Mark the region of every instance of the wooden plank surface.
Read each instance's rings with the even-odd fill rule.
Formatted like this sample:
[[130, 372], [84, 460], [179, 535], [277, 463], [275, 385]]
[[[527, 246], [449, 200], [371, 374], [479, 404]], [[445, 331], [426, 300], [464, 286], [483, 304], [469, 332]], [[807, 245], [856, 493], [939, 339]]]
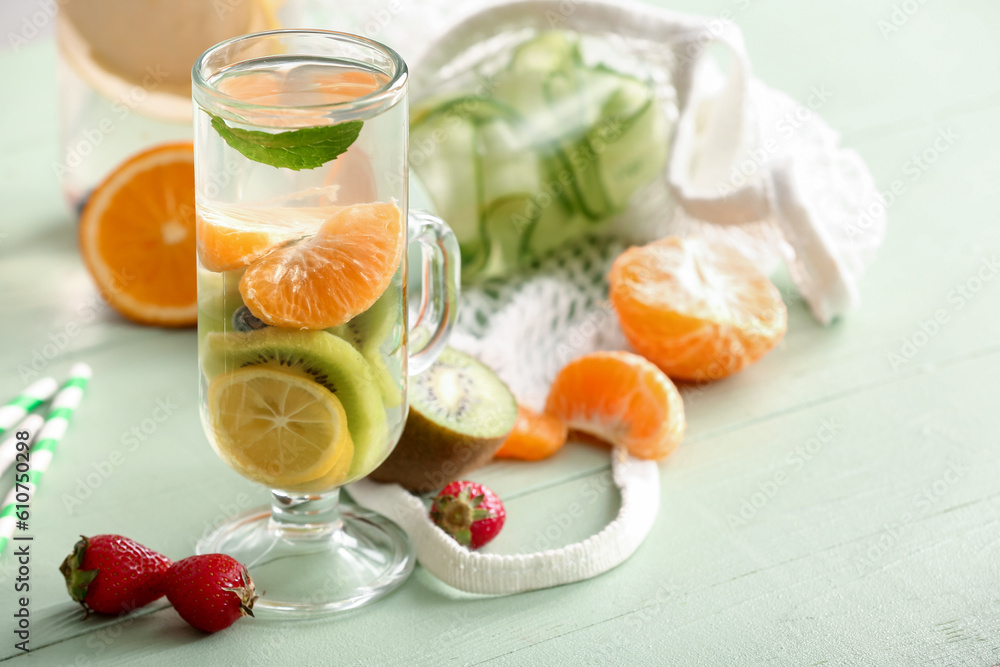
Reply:
[[[400, 590], [378, 604], [333, 620], [296, 623], [245, 622], [218, 636], [202, 637], [162, 606], [125, 621], [80, 620], [54, 570], [78, 533], [123, 532], [181, 558], [213, 523], [264, 500], [266, 494], [228, 470], [207, 447], [197, 418], [194, 333], [141, 329], [123, 323], [101, 304], [77, 256], [74, 231], [54, 178], [56, 111], [53, 44], [43, 38], [0, 57], [7, 93], [0, 107], [0, 299], [4, 316], [0, 396], [21, 387], [20, 369], [63, 373], [72, 359], [85, 358], [94, 366], [95, 380], [35, 503], [31, 655], [18, 657], [8, 630], [13, 606], [10, 555], [0, 563], [0, 657], [41, 665], [129, 664], [592, 665], [995, 665], [1000, 663], [1000, 480], [998, 386], [1000, 371], [1000, 280], [992, 274], [969, 299], [961, 296], [1000, 256], [1000, 201], [996, 186], [1000, 93], [1000, 8], [986, 0], [923, 3], [893, 32], [884, 28], [901, 2], [796, 3], [791, 0], [683, 0], [670, 7], [718, 16], [728, 12], [743, 26], [757, 75], [802, 100], [818, 85], [832, 92], [821, 112], [869, 162], [882, 189], [900, 180], [906, 189], [890, 206], [891, 236], [863, 286], [863, 308], [829, 329], [817, 326], [797, 299], [790, 299], [789, 336], [769, 358], [740, 376], [685, 396], [690, 427], [683, 447], [662, 466], [662, 507], [652, 535], [628, 563], [590, 582], [506, 598], [478, 598], [449, 590], [420, 569]], [[493, 465], [476, 475], [506, 497], [511, 519], [492, 550], [511, 553], [573, 542], [600, 527], [618, 508], [603, 452], [576, 444], [546, 463]], [[942, 131], [955, 138], [933, 163], [914, 172], [914, 156], [931, 149]], [[575, 501], [588, 507], [585, 516], [568, 521], [565, 509]], [[162, 424], [152, 420], [157, 405], [170, 407]], [[946, 320], [930, 335], [928, 322], [943, 312]], [[144, 436], [137, 444], [127, 436], [134, 427]]]

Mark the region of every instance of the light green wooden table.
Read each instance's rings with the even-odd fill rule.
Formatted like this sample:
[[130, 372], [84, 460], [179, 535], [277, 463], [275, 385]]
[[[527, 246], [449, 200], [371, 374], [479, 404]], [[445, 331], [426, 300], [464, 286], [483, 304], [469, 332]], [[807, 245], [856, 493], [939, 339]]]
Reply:
[[[867, 158], [884, 190], [898, 180], [903, 191], [890, 206], [891, 234], [863, 289], [864, 305], [853, 317], [824, 330], [793, 300], [786, 340], [765, 362], [732, 379], [686, 397], [690, 431], [681, 449], [662, 465], [662, 509], [650, 538], [624, 566], [589, 582], [512, 597], [474, 599], [447, 589], [419, 568], [402, 588], [376, 605], [339, 618], [296, 624], [245, 621], [216, 636], [201, 636], [166, 608], [121, 622], [88, 620], [69, 602], [56, 568], [79, 533], [122, 532], [179, 559], [217, 520], [266, 500], [265, 494], [226, 468], [209, 449], [197, 420], [195, 334], [132, 327], [101, 306], [77, 255], [74, 230], [54, 180], [56, 109], [53, 44], [43, 39], [0, 57], [5, 92], [0, 109], [0, 294], [2, 325], [0, 396], [21, 388], [20, 367], [62, 375], [74, 359], [88, 360], [96, 371], [92, 386], [34, 503], [31, 587], [32, 651], [17, 664], [600, 665], [954, 665], [988, 667], [1000, 662], [1000, 240], [998, 169], [1000, 149], [1000, 6], [988, 0], [844, 0], [824, 3], [789, 0], [678, 0], [673, 8], [718, 15], [727, 11], [743, 26], [758, 75], [803, 101], [813, 86], [825, 86], [832, 96], [821, 112]], [[493, 466], [478, 475], [506, 499], [510, 516], [497, 551], [530, 550], [575, 541], [601, 526], [618, 508], [605, 453], [573, 445], [549, 463]], [[0, 561], [0, 656], [14, 656], [12, 561], [8, 552]], [[570, 520], [565, 510], [573, 501], [587, 507], [584, 518]], [[948, 320], [935, 328], [926, 323], [943, 314]]]

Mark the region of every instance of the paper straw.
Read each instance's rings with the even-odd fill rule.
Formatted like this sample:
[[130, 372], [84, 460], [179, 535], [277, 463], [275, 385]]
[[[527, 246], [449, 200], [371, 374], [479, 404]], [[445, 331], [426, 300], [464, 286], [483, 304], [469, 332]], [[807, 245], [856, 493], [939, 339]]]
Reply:
[[[27, 492], [22, 487], [21, 494], [27, 493], [27, 503], [31, 500], [43, 474], [50, 464], [56, 448], [67, 429], [69, 421], [82, 398], [84, 389], [92, 373], [90, 367], [83, 363], [77, 363], [71, 368], [69, 377], [53, 399], [49, 412], [35, 439], [31, 451], [28, 475]], [[17, 520], [15, 514], [17, 504], [25, 504], [24, 496], [17, 500], [18, 489], [16, 485], [5, 498], [0, 514], [0, 554], [4, 550], [9, 540], [13, 537]]]
[[14, 462], [18, 453], [17, 447], [19, 441], [25, 440], [17, 438], [17, 433], [26, 431], [30, 434], [29, 441], [35, 438], [44, 422], [44, 417], [39, 414], [31, 414], [26, 417], [17, 427], [12, 429], [9, 437], [0, 444], [0, 475], [5, 474], [10, 465]]
[[20, 422], [24, 417], [53, 395], [58, 387], [56, 380], [50, 377], [44, 377], [31, 384], [19, 395], [0, 408], [0, 435], [4, 434], [9, 429]]

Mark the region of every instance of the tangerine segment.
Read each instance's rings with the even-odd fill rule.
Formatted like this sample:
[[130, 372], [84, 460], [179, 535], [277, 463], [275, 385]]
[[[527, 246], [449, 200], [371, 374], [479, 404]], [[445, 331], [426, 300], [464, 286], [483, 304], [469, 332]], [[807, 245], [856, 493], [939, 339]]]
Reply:
[[158, 145], [129, 159], [108, 176], [95, 190], [81, 214], [79, 232], [81, 254], [90, 273], [109, 303], [122, 315], [139, 323], [169, 326], [190, 326], [197, 322], [197, 309], [194, 188], [194, 155], [191, 141]]
[[550, 457], [565, 445], [568, 433], [568, 427], [557, 418], [549, 414], [539, 413], [522, 406], [518, 406], [518, 413], [513, 430], [495, 454], [495, 458], [506, 458], [533, 461]]
[[627, 352], [597, 352], [575, 359], [562, 369], [551, 386], [546, 406], [546, 412], [562, 420], [570, 429], [583, 432], [617, 446], [625, 447], [631, 455], [639, 458], [658, 460], [665, 458], [681, 443], [685, 429], [685, 416], [681, 396], [669, 378], [656, 366], [640, 356]]
[[400, 263], [403, 247], [403, 225], [400, 209], [393, 203], [373, 203], [343, 207], [320, 227], [316, 235], [293, 244], [275, 249], [249, 266], [240, 282], [240, 290], [245, 303], [254, 315], [269, 325], [305, 329], [326, 329], [344, 324], [373, 305], [389, 285]]
[[781, 340], [787, 328], [787, 312], [778, 290], [770, 280], [739, 252], [731, 248], [692, 238], [669, 237], [641, 247], [630, 248], [615, 260], [610, 273], [610, 297], [625, 336], [637, 351], [655, 363], [671, 377], [685, 380], [704, 381], [726, 377], [759, 360]]
[[318, 383], [291, 373], [258, 366], [251, 366], [218, 376], [209, 384], [207, 406], [217, 446], [224, 459], [241, 474], [274, 488], [282, 489], [323, 478], [342, 462], [346, 453], [348, 463], [354, 452], [344, 408], [334, 394]]

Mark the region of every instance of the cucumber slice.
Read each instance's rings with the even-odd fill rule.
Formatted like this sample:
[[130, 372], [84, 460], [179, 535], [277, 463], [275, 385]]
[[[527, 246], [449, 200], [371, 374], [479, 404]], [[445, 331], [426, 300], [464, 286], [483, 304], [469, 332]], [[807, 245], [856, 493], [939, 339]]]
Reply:
[[[602, 122], [612, 111], [627, 118], [640, 110], [652, 95], [652, 91], [639, 80], [610, 69], [603, 65], [598, 65], [592, 68], [580, 69], [578, 76], [583, 91], [582, 96], [584, 103], [583, 113], [588, 127], [592, 127]], [[616, 97], [620, 97], [620, 105], [632, 99], [635, 107], [630, 111], [620, 106], [609, 108], [609, 102]], [[623, 88], [628, 89], [628, 95], [620, 95]]]
[[472, 272], [485, 259], [486, 247], [481, 228], [480, 209], [482, 176], [478, 171], [480, 164], [476, 157], [479, 150], [479, 125], [505, 119], [516, 123], [517, 113], [509, 107], [493, 100], [467, 95], [449, 95], [430, 99], [416, 106], [411, 115], [410, 146], [410, 163], [431, 196], [439, 213], [453, 230], [460, 245], [463, 266]]
[[577, 209], [592, 221], [601, 221], [606, 217], [610, 209], [610, 204], [604, 190], [597, 167], [599, 157], [592, 149], [586, 136], [577, 140], [561, 142], [561, 148], [555, 156], [562, 168], [570, 173], [572, 202]]
[[613, 140], [603, 145], [601, 136], [593, 136], [588, 139], [593, 147], [601, 147], [601, 156], [598, 162], [599, 177], [612, 211], [620, 211], [624, 209], [628, 201], [638, 190], [652, 181], [662, 170], [666, 163], [668, 150], [666, 119], [656, 98], [651, 98], [637, 114], [620, 122], [620, 132]]
[[417, 173], [434, 202], [438, 212], [449, 224], [461, 245], [479, 241], [478, 210], [474, 164], [477, 134], [475, 124], [443, 113], [431, 115], [410, 130], [410, 165]]
[[485, 204], [509, 195], [523, 193], [532, 194], [538, 190], [543, 179], [538, 156], [531, 146], [525, 145], [523, 128], [521, 124], [514, 124], [502, 119], [498, 119], [478, 125], [478, 145], [477, 158], [480, 162], [479, 168], [482, 179], [480, 191], [480, 201]]
[[596, 167], [598, 156], [591, 148], [587, 136], [593, 127], [593, 113], [587, 113], [592, 104], [587, 97], [587, 91], [577, 71], [555, 73], [546, 80], [545, 92], [552, 115], [561, 131], [557, 136], [555, 156], [563, 168], [570, 172], [575, 203], [584, 214], [593, 220], [600, 220], [604, 218], [609, 207]]
[[559, 31], [547, 31], [517, 46], [506, 71], [498, 74], [493, 91], [494, 97], [506, 103], [519, 112], [528, 123], [525, 129], [532, 130], [531, 143], [538, 145], [547, 145], [564, 131], [567, 119], [574, 126], [581, 124], [574, 109], [553, 108], [551, 98], [546, 93], [547, 81], [561, 73], [571, 74], [581, 58], [578, 39], [570, 33]]
[[583, 140], [574, 145], [567, 159], [574, 165], [575, 189], [582, 211], [593, 220], [602, 220], [621, 212], [629, 199], [638, 189], [652, 180], [665, 164], [667, 149], [666, 122], [650, 86], [636, 78], [618, 73], [603, 66], [580, 71], [579, 79], [582, 83], [583, 115], [587, 120], [589, 128]]
[[410, 118], [411, 129], [435, 118], [443, 115], [448, 117], [453, 122], [477, 123], [494, 119], [500, 117], [516, 120], [519, 113], [509, 105], [498, 99], [462, 93], [442, 95], [422, 100], [411, 109]]
[[517, 47], [512, 56], [509, 68], [511, 72], [520, 75], [532, 72], [547, 74], [555, 71], [569, 69], [581, 61], [580, 47], [578, 38], [571, 33], [563, 31], [553, 30], [541, 33]]
[[617, 213], [624, 209], [630, 196], [654, 179], [666, 163], [668, 148], [667, 124], [661, 107], [650, 86], [640, 80], [608, 71], [597, 70], [591, 74], [597, 78], [597, 86], [613, 79], [617, 81], [614, 91], [604, 102], [600, 114], [600, 120], [587, 135], [590, 146], [600, 157], [596, 165], [599, 179], [607, 197], [610, 212]]
[[501, 276], [520, 266], [524, 258], [536, 219], [538, 207], [534, 203], [531, 194], [524, 193], [505, 196], [490, 203], [484, 208], [483, 221], [483, 236], [488, 239], [488, 253], [480, 271], [480, 277]]
[[589, 96], [600, 104], [600, 115], [605, 116], [616, 116], [622, 118], [632, 118], [644, 109], [648, 102], [654, 98], [654, 92], [650, 85], [634, 77], [618, 73], [603, 66], [599, 66], [585, 74], [584, 82], [593, 93]]
[[534, 220], [530, 207], [531, 199], [538, 190], [543, 177], [538, 155], [523, 144], [523, 125], [498, 118], [477, 125], [476, 175], [479, 180], [478, 190], [480, 205], [480, 230], [484, 251], [472, 259], [475, 263], [469, 265], [467, 276], [485, 277], [504, 274], [517, 267], [520, 260], [521, 248], [530, 236]]
[[522, 249], [522, 262], [527, 262], [585, 233], [590, 223], [570, 201], [560, 195], [549, 198], [539, 196], [534, 199], [538, 212], [536, 220], [532, 226], [530, 235], [524, 239], [525, 245]]
[[539, 137], [544, 137], [544, 128], [537, 127], [540, 113], [544, 113], [546, 104], [543, 92], [542, 81], [543, 77], [537, 73], [529, 73], [522, 75], [517, 75], [509, 71], [499, 73], [493, 83], [492, 94], [495, 98], [515, 110], [528, 123], [527, 127], [531, 133], [525, 139], [534, 142]]

